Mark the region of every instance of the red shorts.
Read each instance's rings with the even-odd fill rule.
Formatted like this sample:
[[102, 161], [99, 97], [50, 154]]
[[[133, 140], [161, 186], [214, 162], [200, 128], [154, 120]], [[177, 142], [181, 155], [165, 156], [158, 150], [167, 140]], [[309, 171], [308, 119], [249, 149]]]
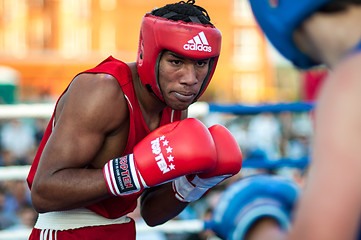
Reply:
[[108, 239], [131, 240], [136, 240], [135, 223], [133, 219], [127, 223], [99, 226], [85, 227], [76, 229], [64, 230], [40, 229], [34, 228], [28, 240], [101, 240]]

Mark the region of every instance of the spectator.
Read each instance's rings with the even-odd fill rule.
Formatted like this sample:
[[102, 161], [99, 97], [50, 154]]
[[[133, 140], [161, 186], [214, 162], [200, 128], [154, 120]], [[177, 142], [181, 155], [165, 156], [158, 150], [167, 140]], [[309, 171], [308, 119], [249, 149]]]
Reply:
[[267, 158], [270, 159], [275, 160], [280, 158], [280, 147], [279, 149], [280, 144], [281, 134], [280, 124], [276, 117], [271, 113], [261, 113], [250, 120], [248, 131], [248, 135], [249, 147], [251, 152], [257, 150], [263, 150], [265, 153]]
[[14, 218], [6, 211], [5, 210], [6, 188], [0, 183], [0, 230], [2, 230], [14, 224]]
[[18, 211], [24, 206], [31, 205], [30, 192], [27, 187], [24, 181], [18, 180], [14, 180], [16, 181], [7, 181], [5, 186], [7, 190], [5, 195], [4, 204], [4, 212], [9, 216], [10, 216], [14, 219], [14, 223], [18, 217], [17, 216]]
[[1, 130], [0, 135], [2, 149], [10, 151], [16, 159], [16, 164], [21, 164], [26, 157], [29, 151], [35, 147], [35, 137], [33, 128], [27, 125], [23, 122], [18, 119], [11, 119], [8, 123], [4, 124]]

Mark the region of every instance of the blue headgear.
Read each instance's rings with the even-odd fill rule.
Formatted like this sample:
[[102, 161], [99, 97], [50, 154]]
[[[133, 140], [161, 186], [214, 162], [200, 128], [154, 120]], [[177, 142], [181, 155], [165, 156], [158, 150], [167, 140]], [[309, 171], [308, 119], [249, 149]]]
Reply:
[[296, 0], [298, 1], [290, 0], [249, 0], [255, 17], [264, 32], [270, 41], [281, 54], [299, 68], [308, 68], [320, 64], [304, 54], [297, 48], [293, 40], [293, 33], [302, 22], [316, 11], [323, 5], [333, 0]]
[[291, 222], [291, 217], [292, 211], [300, 193], [300, 189], [292, 180], [270, 175], [257, 175], [248, 177], [234, 183], [225, 191], [213, 212], [213, 216], [211, 221], [205, 223], [205, 228], [212, 229], [221, 239], [234, 240], [244, 239], [247, 232], [254, 222], [260, 218], [266, 216], [275, 219], [283, 230], [287, 230]]

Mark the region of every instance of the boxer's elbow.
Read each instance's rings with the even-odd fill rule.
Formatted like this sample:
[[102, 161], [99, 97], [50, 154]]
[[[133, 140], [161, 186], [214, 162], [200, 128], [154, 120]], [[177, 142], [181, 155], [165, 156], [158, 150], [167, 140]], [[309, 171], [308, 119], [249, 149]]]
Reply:
[[44, 213], [49, 211], [49, 210], [45, 208], [43, 204], [40, 202], [42, 202], [40, 197], [38, 195], [34, 194], [33, 195], [33, 190], [31, 196], [32, 205], [35, 211], [39, 213]]
[[34, 182], [31, 189], [31, 201], [34, 209], [39, 213], [43, 213], [53, 211], [55, 210], [54, 203], [49, 197], [53, 194], [47, 190], [45, 184], [41, 184], [37, 183]]

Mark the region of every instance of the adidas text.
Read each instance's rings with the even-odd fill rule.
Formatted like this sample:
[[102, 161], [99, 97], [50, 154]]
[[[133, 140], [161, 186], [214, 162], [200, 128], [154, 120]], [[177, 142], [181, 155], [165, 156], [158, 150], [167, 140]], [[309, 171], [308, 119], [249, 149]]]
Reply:
[[188, 44], [184, 44], [183, 48], [186, 50], [198, 51], [211, 52], [212, 50], [211, 46], [206, 46], [202, 44], [190, 44], [186, 43]]
[[186, 44], [182, 45], [185, 50], [198, 51], [211, 52], [212, 50], [211, 45], [210, 47], [207, 39], [203, 31], [201, 32], [200, 32], [186, 43]]

